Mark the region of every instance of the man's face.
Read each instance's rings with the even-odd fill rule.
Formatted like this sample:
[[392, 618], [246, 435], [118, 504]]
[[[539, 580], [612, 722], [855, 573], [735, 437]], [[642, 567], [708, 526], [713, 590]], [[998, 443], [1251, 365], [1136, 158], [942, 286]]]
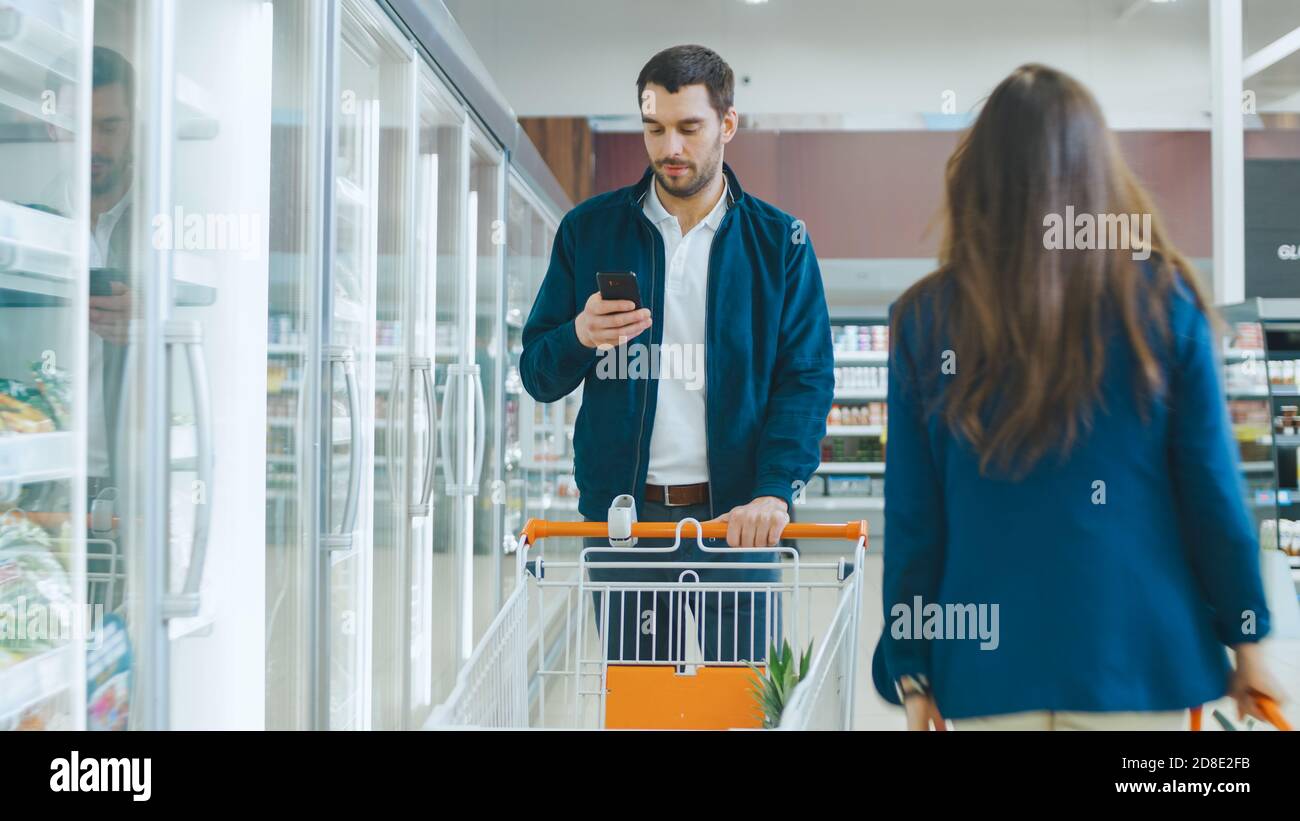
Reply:
[[660, 186], [671, 195], [681, 198], [689, 198], [704, 189], [718, 175], [721, 165], [724, 145], [732, 139], [736, 129], [737, 117], [734, 107], [721, 118], [711, 104], [707, 88], [700, 84], [679, 87], [677, 94], [670, 94], [665, 87], [648, 82], [642, 95], [643, 132], [649, 159]]
[[124, 86], [120, 83], [111, 83], [93, 89], [92, 98], [91, 174], [91, 192], [98, 195], [112, 191], [129, 171], [131, 138], [131, 121]]

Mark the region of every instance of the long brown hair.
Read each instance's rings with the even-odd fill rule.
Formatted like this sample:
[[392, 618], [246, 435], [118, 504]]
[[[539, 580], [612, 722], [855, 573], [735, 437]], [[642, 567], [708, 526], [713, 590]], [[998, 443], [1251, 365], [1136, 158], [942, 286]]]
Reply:
[[[897, 302], [892, 338], [897, 345], [899, 320], [937, 297], [943, 302], [933, 328], [955, 355], [955, 370], [942, 376], [947, 389], [934, 401], [946, 424], [969, 441], [979, 457], [981, 473], [993, 470], [1020, 478], [1051, 451], [1065, 457], [1094, 420], [1105, 363], [1107, 328], [1120, 327], [1134, 354], [1138, 397], [1144, 410], [1165, 391], [1165, 377], [1153, 342], [1168, 337], [1167, 304], [1176, 282], [1183, 282], [1202, 311], [1209, 305], [1186, 259], [1172, 246], [1149, 199], [1122, 158], [1097, 103], [1085, 87], [1062, 72], [1031, 63], [1018, 68], [995, 89], [947, 164], [944, 230], [938, 269], [911, 287]], [[1076, 215], [1151, 215], [1146, 240], [1153, 276], [1145, 275], [1131, 248], [1088, 250], [1048, 247], [1047, 215], [1065, 216], [1069, 205]], [[937, 353], [932, 368], [936, 382], [942, 369]], [[916, 371], [924, 377], [931, 365], [924, 363]]]

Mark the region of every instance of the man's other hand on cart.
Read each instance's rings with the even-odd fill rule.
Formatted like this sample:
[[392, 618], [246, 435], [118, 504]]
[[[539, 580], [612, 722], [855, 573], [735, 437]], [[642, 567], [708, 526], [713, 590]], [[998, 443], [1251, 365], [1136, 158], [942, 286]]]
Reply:
[[761, 496], [745, 505], [738, 506], [712, 521], [728, 523], [727, 546], [744, 548], [776, 546], [786, 525], [791, 521], [785, 500], [769, 496]]

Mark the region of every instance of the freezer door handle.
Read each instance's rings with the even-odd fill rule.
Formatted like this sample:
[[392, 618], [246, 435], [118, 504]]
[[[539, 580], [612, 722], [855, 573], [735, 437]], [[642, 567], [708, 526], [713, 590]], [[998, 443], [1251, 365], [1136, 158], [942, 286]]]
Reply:
[[433, 488], [435, 451], [435, 432], [438, 428], [437, 412], [432, 375], [432, 361], [429, 357], [412, 358], [411, 365], [412, 376], [417, 371], [421, 373], [426, 407], [426, 419], [428, 427], [425, 443], [424, 473], [421, 485], [421, 491], [418, 502], [410, 507], [409, 516], [429, 516]]
[[[478, 381], [478, 365], [447, 365], [447, 390], [451, 391], [452, 379], [456, 380], [456, 409], [460, 410], [461, 391], [468, 391], [470, 387], [463, 382], [474, 381], [474, 416], [470, 417], [474, 426], [474, 454], [473, 461], [466, 465], [469, 470], [469, 477], [456, 477], [456, 484], [447, 487], [447, 493], [456, 496], [472, 496], [478, 493], [478, 478], [484, 457], [484, 446], [486, 439], [480, 420], [484, 417], [484, 392], [482, 392], [482, 383]], [[446, 407], [443, 407], [443, 431], [447, 430]]]
[[176, 347], [183, 347], [186, 353], [193, 397], [195, 420], [197, 490], [201, 495], [196, 504], [191, 556], [183, 588], [180, 592], [169, 594], [163, 602], [163, 619], [198, 616], [200, 608], [201, 587], [206, 564], [206, 554], [211, 522], [211, 493], [213, 489], [213, 462], [212, 421], [210, 387], [203, 350], [201, 323], [191, 320], [169, 320], [164, 328], [169, 360]]
[[471, 373], [476, 389], [476, 398], [477, 422], [475, 428], [476, 437], [473, 478], [466, 495], [476, 495], [480, 485], [485, 452], [487, 419], [485, 408], [485, 399], [480, 366], [473, 364]]
[[[445, 384], [440, 417], [439, 442], [440, 458], [445, 478], [448, 495], [459, 495], [459, 484], [452, 465], [451, 450], [450, 421], [452, 417], [451, 412], [459, 402], [454, 398], [459, 392], [459, 378], [455, 366], [448, 366], [448, 376]], [[454, 462], [459, 463], [458, 459]]]
[[[349, 409], [349, 463], [347, 491], [342, 522], [338, 531], [332, 531], [322, 539], [324, 547], [333, 550], [351, 549], [356, 520], [361, 477], [360, 461], [363, 450], [360, 439], [362, 435], [360, 415], [360, 401], [358, 393], [353, 351], [345, 346], [331, 346], [328, 351], [331, 381], [335, 364], [342, 366]], [[328, 428], [327, 440], [323, 449], [327, 459], [333, 460], [334, 431], [333, 402], [331, 401], [327, 412]], [[327, 491], [332, 494], [332, 487]]]
[[[386, 411], [386, 417], [382, 423], [387, 425], [384, 437], [385, 449], [384, 453], [385, 463], [385, 472], [388, 478], [390, 494], [394, 506], [399, 504], [398, 500], [403, 498], [398, 487], [399, 471], [393, 457], [393, 441], [398, 434], [397, 421], [401, 416], [397, 414], [401, 376], [407, 372], [407, 367], [403, 364], [402, 355], [393, 357], [390, 368], [390, 379]], [[382, 420], [376, 419], [376, 425], [380, 425]]]

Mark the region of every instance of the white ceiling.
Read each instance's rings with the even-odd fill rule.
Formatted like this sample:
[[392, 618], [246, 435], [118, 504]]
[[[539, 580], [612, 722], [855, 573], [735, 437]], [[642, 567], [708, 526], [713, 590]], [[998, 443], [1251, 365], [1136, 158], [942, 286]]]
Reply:
[[[769, 0], [761, 6], [726, 0], [445, 0], [511, 105], [522, 116], [628, 117], [635, 114], [635, 76], [646, 59], [658, 49], [681, 42], [700, 42], [717, 49], [738, 74], [737, 106], [745, 114], [837, 118], [856, 127], [895, 127], [940, 109], [945, 91], [955, 94], [958, 111], [970, 111], [1004, 75], [1021, 62], [1043, 61], [1073, 73], [1095, 91], [1113, 125], [1120, 128], [1207, 127], [1210, 106], [1208, 0], [1149, 3], [1121, 21], [1120, 14], [1134, 0]], [[1298, 0], [1245, 0], [1244, 47], [1248, 54], [1300, 25]], [[1288, 58], [1247, 83], [1256, 91], [1259, 110], [1300, 110], [1300, 58]]]

